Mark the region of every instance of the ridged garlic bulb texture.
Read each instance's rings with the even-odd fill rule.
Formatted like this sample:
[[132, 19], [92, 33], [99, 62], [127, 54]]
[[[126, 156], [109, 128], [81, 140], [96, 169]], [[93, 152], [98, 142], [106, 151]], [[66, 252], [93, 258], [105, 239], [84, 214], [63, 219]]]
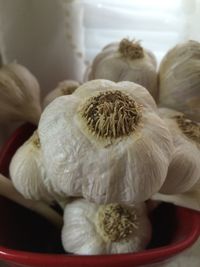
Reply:
[[51, 195], [46, 188], [45, 183], [45, 179], [46, 173], [43, 164], [41, 148], [39, 138], [36, 130], [31, 137], [17, 150], [13, 157], [11, 161], [9, 171], [10, 169], [10, 174], [13, 184], [17, 191], [21, 193], [24, 197], [28, 199], [39, 200], [44, 200], [50, 202], [52, 199]]
[[196, 188], [200, 187], [200, 123], [191, 120], [186, 117], [183, 113], [173, 110], [164, 108], [160, 108], [159, 111], [160, 116], [162, 117], [168, 126], [173, 137], [174, 148], [175, 147], [169, 167], [167, 176], [161, 188], [160, 192], [167, 194], [176, 194], [183, 193]]
[[0, 122], [17, 121], [27, 121], [32, 123], [37, 124], [39, 120], [41, 112], [40, 99], [40, 88], [37, 80], [29, 70], [23, 66], [16, 63], [12, 63], [4, 66], [0, 70]]
[[43, 106], [44, 108], [55, 99], [60, 96], [72, 94], [80, 85], [79, 82], [72, 80], [64, 80], [58, 84], [56, 88], [46, 95], [45, 99], [44, 97]]
[[165, 180], [173, 148], [171, 135], [163, 120], [156, 114], [157, 110], [155, 102], [147, 90], [140, 85], [130, 82], [121, 82], [117, 83], [106, 80], [94, 80], [86, 83], [81, 86], [71, 95], [60, 97], [55, 100], [47, 106], [42, 115], [39, 124], [38, 130], [44, 157], [44, 163], [47, 170], [47, 182], [51, 183], [54, 191], [62, 196], [81, 196], [90, 201], [103, 204], [108, 203], [126, 203], [140, 202], [148, 199], [153, 194], [159, 190]]
[[136, 204], [128, 207], [117, 204], [98, 205], [87, 201], [83, 199], [79, 199], [67, 205], [64, 211], [64, 223], [62, 231], [62, 243], [65, 250], [74, 254], [87, 255], [110, 254], [126, 253], [144, 250], [150, 241], [151, 237], [151, 224], [148, 218], [145, 203]]
[[160, 106], [166, 107], [177, 110], [186, 114], [189, 118], [200, 122], [200, 86], [199, 88], [200, 80], [200, 43], [196, 41], [191, 40], [186, 42], [178, 44], [167, 53], [163, 59], [160, 65], [159, 72], [159, 102]]
[[101, 79], [105, 79], [110, 80], [115, 82], [124, 81], [131, 81], [139, 84], [145, 87], [151, 94], [157, 100], [157, 64], [156, 59], [153, 53], [148, 50], [143, 48], [139, 42], [135, 40], [131, 41], [127, 39], [123, 39], [118, 43], [113, 43], [107, 46], [97, 55], [92, 63], [92, 65], [87, 68], [85, 75], [85, 80]]

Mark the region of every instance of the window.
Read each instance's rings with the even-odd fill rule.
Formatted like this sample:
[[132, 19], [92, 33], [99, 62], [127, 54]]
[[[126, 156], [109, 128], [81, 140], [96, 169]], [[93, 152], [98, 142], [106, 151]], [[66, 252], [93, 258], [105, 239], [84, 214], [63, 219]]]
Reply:
[[84, 56], [85, 63], [88, 64], [101, 49], [110, 42], [118, 41], [124, 37], [135, 38], [141, 41], [143, 46], [153, 51], [156, 55], [159, 63], [166, 51], [179, 42], [194, 37], [197, 32], [197, 28], [197, 24], [199, 9], [199, 0], [169, 0], [167, 1], [153, 0], [89, 0], [77, 1], [71, 1], [75, 6], [79, 5], [80, 14], [73, 14], [79, 18], [80, 26], [80, 30], [82, 34], [81, 42], [79, 42], [79, 49]]

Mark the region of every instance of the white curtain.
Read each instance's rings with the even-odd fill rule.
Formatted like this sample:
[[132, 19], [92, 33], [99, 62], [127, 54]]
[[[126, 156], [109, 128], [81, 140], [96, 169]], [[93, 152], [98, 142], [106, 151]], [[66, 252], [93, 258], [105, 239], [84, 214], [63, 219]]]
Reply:
[[161, 58], [166, 50], [184, 38], [185, 18], [184, 13], [182, 11], [182, 0], [172, 0], [164, 1], [152, 0], [150, 1], [146, 0], [138, 1], [134, 0], [114, 1], [107, 1], [103, 0], [99, 1], [84, 0], [85, 12], [84, 22], [85, 30], [85, 37], [86, 57], [90, 59], [104, 46], [108, 43], [114, 41], [118, 41], [122, 38], [126, 37], [135, 38], [141, 40], [143, 45], [156, 53], [158, 60]]
[[92, 60], [94, 57], [104, 46], [110, 42], [117, 41], [124, 37], [135, 38], [142, 41], [143, 45], [153, 51], [156, 55], [159, 63], [166, 51], [179, 42], [189, 39], [193, 39], [200, 40], [199, 24], [200, 22], [200, 0], [170, 0], [166, 1], [154, 0], [99, 0], [84, 0], [79, 2], [84, 8], [83, 20], [84, 38], [85, 63]]
[[[55, 86], [59, 81], [67, 78], [80, 79], [80, 70], [81, 64], [70, 43], [66, 35], [68, 30], [68, 25], [65, 24], [66, 12], [62, 5], [61, 1], [49, 0], [0, 0], [0, 47], [4, 63], [16, 61], [28, 67], [36, 76], [39, 80], [41, 85], [43, 95], [55, 87]], [[73, 19], [73, 15], [70, 18], [74, 28], [70, 34], [77, 28], [79, 34], [72, 36], [74, 40], [80, 39], [80, 34], [79, 25], [81, 25], [81, 21]], [[71, 14], [81, 14], [81, 6], [76, 4], [70, 5], [70, 1], [68, 0]]]

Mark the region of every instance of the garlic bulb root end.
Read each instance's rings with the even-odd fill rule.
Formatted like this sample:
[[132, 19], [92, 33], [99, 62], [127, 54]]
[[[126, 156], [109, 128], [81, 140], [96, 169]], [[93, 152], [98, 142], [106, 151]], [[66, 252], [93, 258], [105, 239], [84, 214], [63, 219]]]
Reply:
[[102, 92], [96, 96], [90, 97], [81, 107], [79, 111], [81, 117], [85, 122], [90, 132], [99, 138], [107, 138], [114, 139], [129, 135], [134, 132], [137, 126], [141, 119], [141, 106], [135, 101], [127, 95], [118, 90], [113, 91]]
[[119, 51], [125, 58], [136, 59], [143, 58], [144, 56], [144, 52], [142, 46], [141, 46], [139, 41], [132, 40], [132, 41], [129, 40], [125, 38], [124, 40], [123, 38], [119, 45]]
[[138, 222], [137, 213], [130, 212], [128, 209], [123, 207], [119, 204], [109, 204], [107, 205], [102, 205], [99, 209], [98, 213], [97, 214], [98, 219], [97, 222], [97, 228], [99, 233], [106, 242], [117, 242], [125, 239], [135, 232], [136, 231], [138, 227]]

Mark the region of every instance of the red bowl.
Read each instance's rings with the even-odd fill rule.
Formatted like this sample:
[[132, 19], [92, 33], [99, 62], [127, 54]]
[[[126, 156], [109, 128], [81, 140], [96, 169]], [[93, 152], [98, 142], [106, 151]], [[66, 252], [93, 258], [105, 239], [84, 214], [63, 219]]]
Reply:
[[[161, 204], [157, 209], [152, 212], [151, 217], [153, 228], [153, 237], [146, 251], [137, 253], [113, 255], [89, 256], [77, 256], [64, 253], [61, 243], [60, 236], [60, 229], [56, 228], [38, 215], [0, 196], [0, 212], [1, 216], [0, 223], [0, 261], [4, 261], [10, 266], [55, 267], [94, 267], [119, 267], [124, 266], [129, 267], [145, 265], [151, 264], [157, 262], [161, 262], [179, 253], [190, 246], [196, 241], [200, 234], [200, 214], [194, 211], [169, 204]], [[34, 126], [27, 124], [19, 128], [11, 137], [5, 145], [0, 153], [0, 170], [4, 175], [8, 176], [9, 163], [16, 150], [31, 134], [35, 128]]]

